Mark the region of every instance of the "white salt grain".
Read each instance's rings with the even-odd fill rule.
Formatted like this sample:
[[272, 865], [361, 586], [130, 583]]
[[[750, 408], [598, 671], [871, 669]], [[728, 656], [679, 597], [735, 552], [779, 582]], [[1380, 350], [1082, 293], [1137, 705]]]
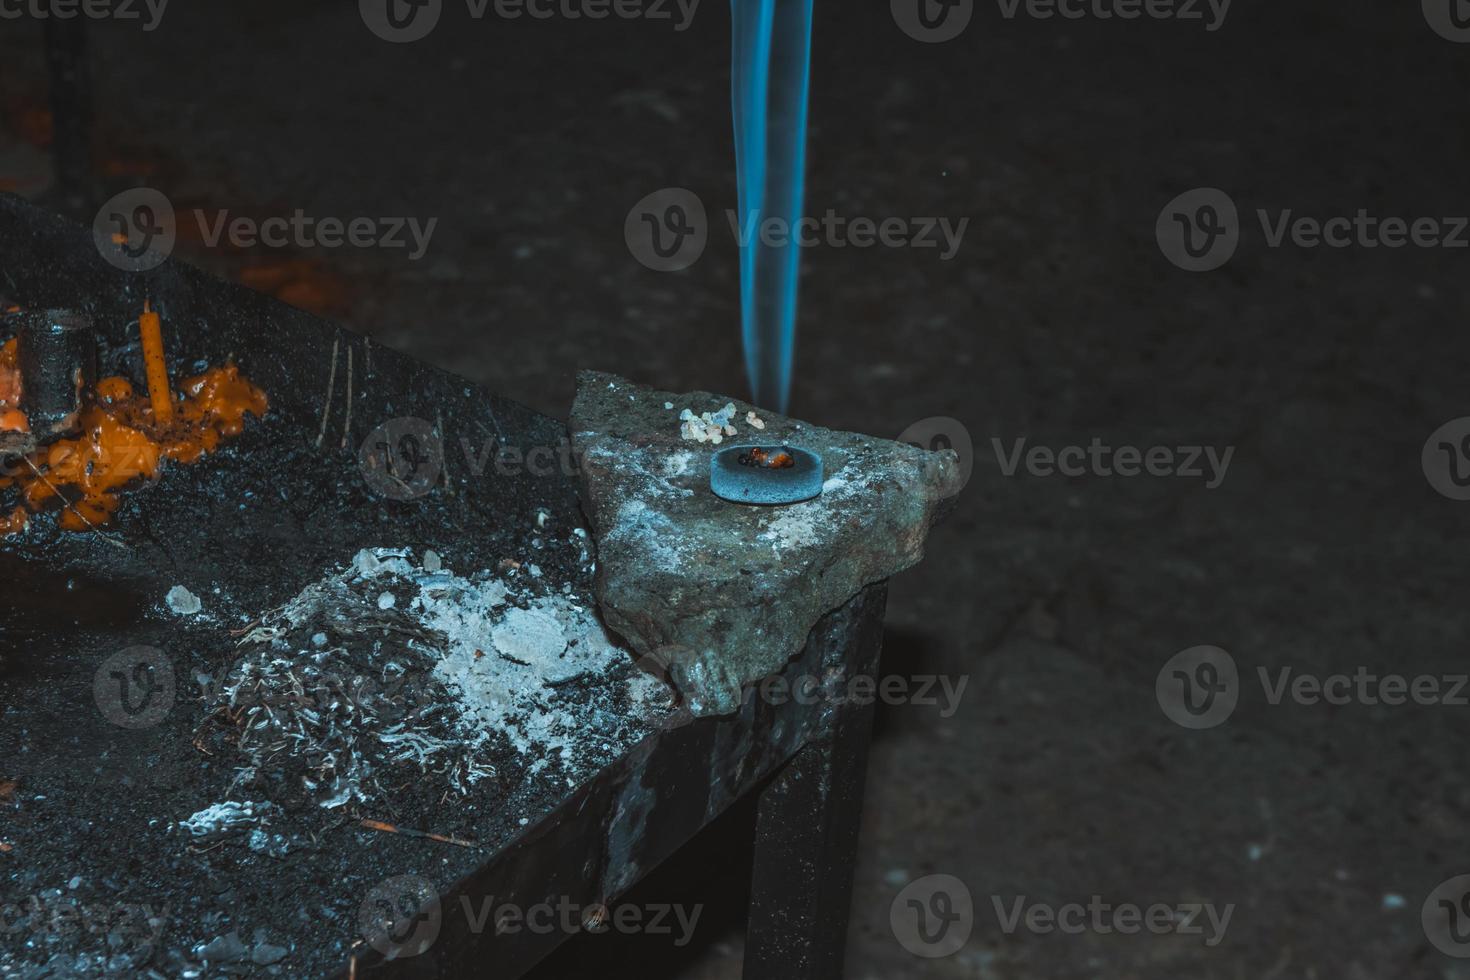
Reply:
[[681, 424], [680, 433], [682, 438], [702, 443], [709, 442], [718, 445], [727, 437], [734, 437], [738, 431], [732, 423], [737, 410], [733, 403], [727, 403], [725, 407], [715, 413], [704, 412], [696, 416], [691, 409], [685, 408], [680, 415]]
[[200, 599], [183, 586], [177, 585], [170, 589], [166, 596], [166, 604], [175, 614], [187, 616], [199, 614], [202, 610], [202, 603]]

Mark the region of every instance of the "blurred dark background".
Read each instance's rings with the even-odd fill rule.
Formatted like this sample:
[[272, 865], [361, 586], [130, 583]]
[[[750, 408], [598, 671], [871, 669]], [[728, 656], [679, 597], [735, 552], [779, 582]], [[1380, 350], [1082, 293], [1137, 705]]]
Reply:
[[[1470, 968], [1434, 950], [1420, 923], [1419, 906], [1440, 881], [1467, 871], [1466, 707], [1269, 703], [1255, 669], [1451, 676], [1467, 664], [1463, 547], [1470, 506], [1435, 491], [1421, 465], [1421, 447], [1439, 425], [1469, 414], [1466, 249], [1270, 246], [1256, 215], [1468, 216], [1470, 49], [1431, 30], [1434, 3], [1238, 3], [1195, 19], [1040, 18], [981, 2], [958, 38], [929, 45], [904, 33], [887, 4], [819, 2], [813, 56], [808, 214], [969, 220], [959, 252], [888, 247], [805, 249], [793, 415], [892, 438], [920, 419], [954, 417], [974, 440], [974, 477], [920, 567], [893, 582], [884, 671], [971, 678], [955, 714], [911, 703], [882, 711], [870, 778], [848, 960], [850, 977], [1467, 978]], [[89, 21], [99, 192], [154, 186], [177, 206], [238, 214], [438, 218], [427, 254], [412, 262], [403, 250], [211, 247], [181, 223], [181, 257], [349, 325], [552, 415], [566, 417], [578, 368], [611, 370], [663, 388], [742, 392], [737, 250], [723, 214], [736, 203], [729, 98], [729, 7], [710, 0], [665, 19], [473, 19], [454, 1], [427, 39], [399, 46], [374, 37], [350, 2], [171, 3], [157, 26]], [[580, 938], [545, 969], [545, 976], [737, 977], [751, 814], [740, 809], [640, 888], [645, 900], [707, 903], [694, 943], [672, 950], [666, 936]], [[37, 23], [0, 19], [0, 188], [51, 203], [46, 73]], [[992, 903], [1089, 901], [1235, 905], [1226, 941], [1208, 948], [1196, 937], [1004, 933]], [[1005, 475], [995, 450], [1027, 445], [1233, 446], [1226, 478]], [[975, 932], [963, 951], [940, 961], [913, 957], [889, 929], [890, 903], [909, 880], [938, 872], [962, 878], [975, 898]], [[1240, 706], [1225, 724], [1198, 732], [1173, 724], [1155, 699], [1155, 679], [1170, 656], [1201, 643], [1228, 649], [1242, 671]], [[694, 190], [712, 216], [708, 250], [684, 272], [656, 273], [634, 259], [622, 231], [630, 207], [665, 186]], [[1240, 246], [1223, 268], [1198, 274], [1175, 267], [1155, 240], [1155, 223], [1167, 202], [1197, 186], [1223, 189], [1240, 209]]]

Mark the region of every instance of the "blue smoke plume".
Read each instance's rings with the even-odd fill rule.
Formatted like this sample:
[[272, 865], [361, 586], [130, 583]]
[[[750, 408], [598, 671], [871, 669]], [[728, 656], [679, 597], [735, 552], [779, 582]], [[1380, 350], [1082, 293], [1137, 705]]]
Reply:
[[[732, 77], [741, 261], [742, 328], [747, 373], [754, 403], [784, 413], [788, 408], [795, 350], [799, 257], [795, 236], [803, 208], [813, 0], [731, 0], [733, 28]], [[763, 222], [778, 221], [785, 234], [782, 244], [771, 246], [760, 241]]]

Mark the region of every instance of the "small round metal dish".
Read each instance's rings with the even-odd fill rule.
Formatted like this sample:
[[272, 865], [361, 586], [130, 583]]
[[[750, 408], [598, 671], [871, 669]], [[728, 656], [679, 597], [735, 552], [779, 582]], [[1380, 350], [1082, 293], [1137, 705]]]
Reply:
[[740, 504], [763, 505], [786, 505], [808, 500], [821, 494], [824, 480], [824, 472], [821, 457], [809, 451], [785, 445], [743, 445], [725, 448], [716, 453], [710, 464], [710, 489], [722, 499]]

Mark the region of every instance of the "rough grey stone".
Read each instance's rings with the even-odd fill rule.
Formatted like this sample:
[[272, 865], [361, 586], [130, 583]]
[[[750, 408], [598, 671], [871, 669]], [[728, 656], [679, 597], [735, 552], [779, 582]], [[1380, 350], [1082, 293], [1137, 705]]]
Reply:
[[242, 961], [248, 957], [249, 951], [237, 932], [232, 931], [195, 948], [194, 953], [209, 963], [226, 963]]
[[277, 963], [288, 955], [289, 950], [282, 946], [262, 942], [255, 946], [251, 955], [252, 962], [257, 965], [266, 966]]
[[[954, 452], [934, 453], [891, 441], [808, 425], [757, 409], [765, 429], [754, 429], [745, 419], [752, 405], [704, 392], [681, 395], [650, 389], [611, 374], [582, 372], [571, 417], [573, 447], [580, 466], [582, 498], [598, 544], [596, 593], [604, 618], [639, 653], [663, 666], [696, 715], [725, 715], [739, 708], [742, 686], [774, 673], [800, 651], [817, 620], [861, 590], [917, 563], [936, 513], [961, 487], [960, 469]], [[778, 507], [741, 505], [716, 498], [709, 488], [709, 463], [718, 446], [681, 437], [680, 411], [716, 412], [733, 400], [736, 432], [726, 443], [790, 444], [820, 454], [826, 471], [822, 495], [810, 501]]]

